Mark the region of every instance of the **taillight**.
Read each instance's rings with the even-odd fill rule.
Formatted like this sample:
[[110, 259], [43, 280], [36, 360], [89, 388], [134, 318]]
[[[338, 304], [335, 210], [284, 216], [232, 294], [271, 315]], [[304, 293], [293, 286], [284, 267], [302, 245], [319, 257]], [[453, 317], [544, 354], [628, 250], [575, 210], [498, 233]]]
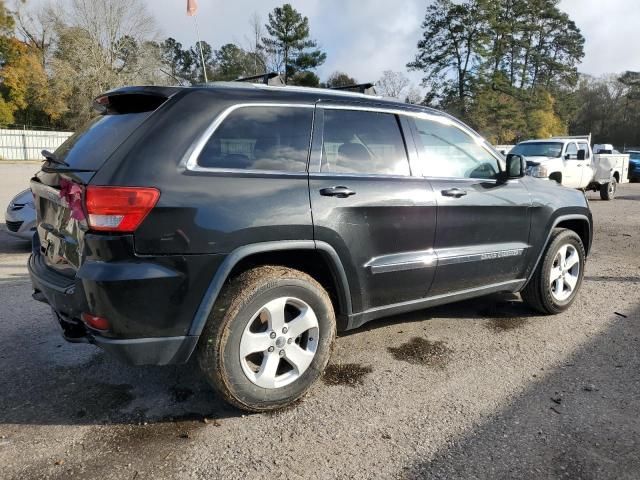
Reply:
[[105, 318], [97, 316], [87, 313], [82, 313], [81, 317], [84, 323], [93, 329], [101, 331], [106, 331], [110, 329], [110, 325], [109, 321]]
[[86, 210], [88, 215], [88, 221], [90, 229], [98, 231], [121, 232], [134, 232], [156, 204], [160, 195], [159, 189], [144, 187], [117, 187], [95, 186], [89, 185], [86, 190], [85, 197]]

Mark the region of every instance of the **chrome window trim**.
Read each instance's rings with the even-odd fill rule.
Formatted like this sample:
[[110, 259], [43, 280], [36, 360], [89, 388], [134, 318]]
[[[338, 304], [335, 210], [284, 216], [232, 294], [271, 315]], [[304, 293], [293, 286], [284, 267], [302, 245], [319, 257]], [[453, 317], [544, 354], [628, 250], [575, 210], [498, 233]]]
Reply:
[[[302, 108], [311, 109], [318, 108], [336, 110], [350, 110], [401, 115], [412, 118], [417, 118], [434, 121], [457, 128], [469, 136], [495, 160], [502, 169], [500, 158], [485, 145], [486, 140], [456, 120], [444, 115], [425, 112], [399, 109], [389, 107], [324, 103], [320, 102], [315, 103], [257, 102], [240, 103], [230, 106], [218, 115], [193, 146], [186, 154], [180, 166], [191, 172], [230, 173], [243, 172], [249, 174], [284, 175], [298, 175], [305, 172], [294, 172], [283, 170], [242, 169], [226, 168], [204, 167], [198, 165], [198, 157], [211, 137], [227, 117], [236, 110], [243, 108], [268, 107], [293, 108]], [[374, 174], [363, 174], [344, 172], [309, 172], [309, 174], [354, 177], [411, 178], [458, 180], [472, 180], [493, 181], [497, 180], [482, 178], [474, 179], [467, 177], [428, 177], [412, 173], [408, 176], [400, 175]]]
[[204, 167], [198, 165], [198, 159], [207, 143], [219, 127], [230, 114], [239, 109], [244, 108], [267, 107], [315, 109], [315, 104], [297, 103], [265, 102], [255, 102], [251, 103], [240, 103], [230, 106], [218, 115], [193, 146], [187, 153], [184, 160], [180, 163], [187, 171], [196, 172], [235, 173], [243, 172], [247, 173], [272, 174], [280, 175], [285, 174], [305, 174], [305, 172], [294, 172], [282, 170], [242, 169], [226, 168]]

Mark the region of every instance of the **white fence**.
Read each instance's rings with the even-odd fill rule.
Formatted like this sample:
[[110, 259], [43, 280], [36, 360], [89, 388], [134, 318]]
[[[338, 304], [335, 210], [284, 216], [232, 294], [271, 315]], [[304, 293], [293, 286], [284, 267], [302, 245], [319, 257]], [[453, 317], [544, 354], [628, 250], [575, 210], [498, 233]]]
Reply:
[[0, 160], [42, 160], [41, 150], [45, 150], [53, 151], [67, 139], [73, 132], [48, 131], [44, 130], [12, 129], [0, 129]]

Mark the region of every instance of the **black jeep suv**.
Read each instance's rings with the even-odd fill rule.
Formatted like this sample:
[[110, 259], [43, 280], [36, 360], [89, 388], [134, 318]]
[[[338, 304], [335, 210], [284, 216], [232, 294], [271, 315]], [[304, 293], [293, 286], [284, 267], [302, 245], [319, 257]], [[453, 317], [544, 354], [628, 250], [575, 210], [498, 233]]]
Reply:
[[543, 313], [558, 313], [569, 307], [579, 289], [592, 236], [592, 217], [584, 194], [545, 180], [524, 176], [524, 161], [517, 155], [505, 159], [473, 131], [445, 113], [374, 97], [327, 90], [238, 84], [215, 84], [195, 87], [127, 87], [108, 92], [95, 100], [99, 116], [52, 153], [43, 151], [46, 161], [31, 183], [39, 218], [29, 265], [35, 298], [50, 304], [67, 341], [90, 342], [132, 364], [181, 364], [196, 354], [203, 373], [226, 400], [243, 409], [261, 411], [281, 407], [301, 397], [321, 375], [328, 361], [337, 329], [354, 329], [376, 318], [497, 292], [521, 292], [526, 303]]

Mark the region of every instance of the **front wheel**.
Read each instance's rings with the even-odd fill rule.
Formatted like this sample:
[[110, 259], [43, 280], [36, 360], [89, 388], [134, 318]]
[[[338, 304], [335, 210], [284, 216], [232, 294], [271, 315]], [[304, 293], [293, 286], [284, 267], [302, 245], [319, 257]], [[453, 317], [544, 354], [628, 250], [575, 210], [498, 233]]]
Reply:
[[303, 272], [279, 266], [263, 266], [246, 271], [237, 277], [224, 289], [215, 305], [199, 342], [198, 358], [201, 369], [214, 388], [230, 403], [244, 410], [259, 412], [281, 408], [301, 398], [322, 374], [328, 362], [336, 332], [335, 316], [329, 296], [319, 283]]
[[610, 181], [602, 185], [600, 189], [600, 196], [602, 200], [614, 200], [617, 189], [617, 181], [614, 176]]
[[540, 262], [528, 284], [521, 293], [524, 302], [537, 311], [547, 314], [556, 314], [568, 309], [575, 299], [583, 279], [585, 264], [585, 252], [583, 244], [580, 238], [575, 232], [565, 229], [554, 229], [548, 246]]

